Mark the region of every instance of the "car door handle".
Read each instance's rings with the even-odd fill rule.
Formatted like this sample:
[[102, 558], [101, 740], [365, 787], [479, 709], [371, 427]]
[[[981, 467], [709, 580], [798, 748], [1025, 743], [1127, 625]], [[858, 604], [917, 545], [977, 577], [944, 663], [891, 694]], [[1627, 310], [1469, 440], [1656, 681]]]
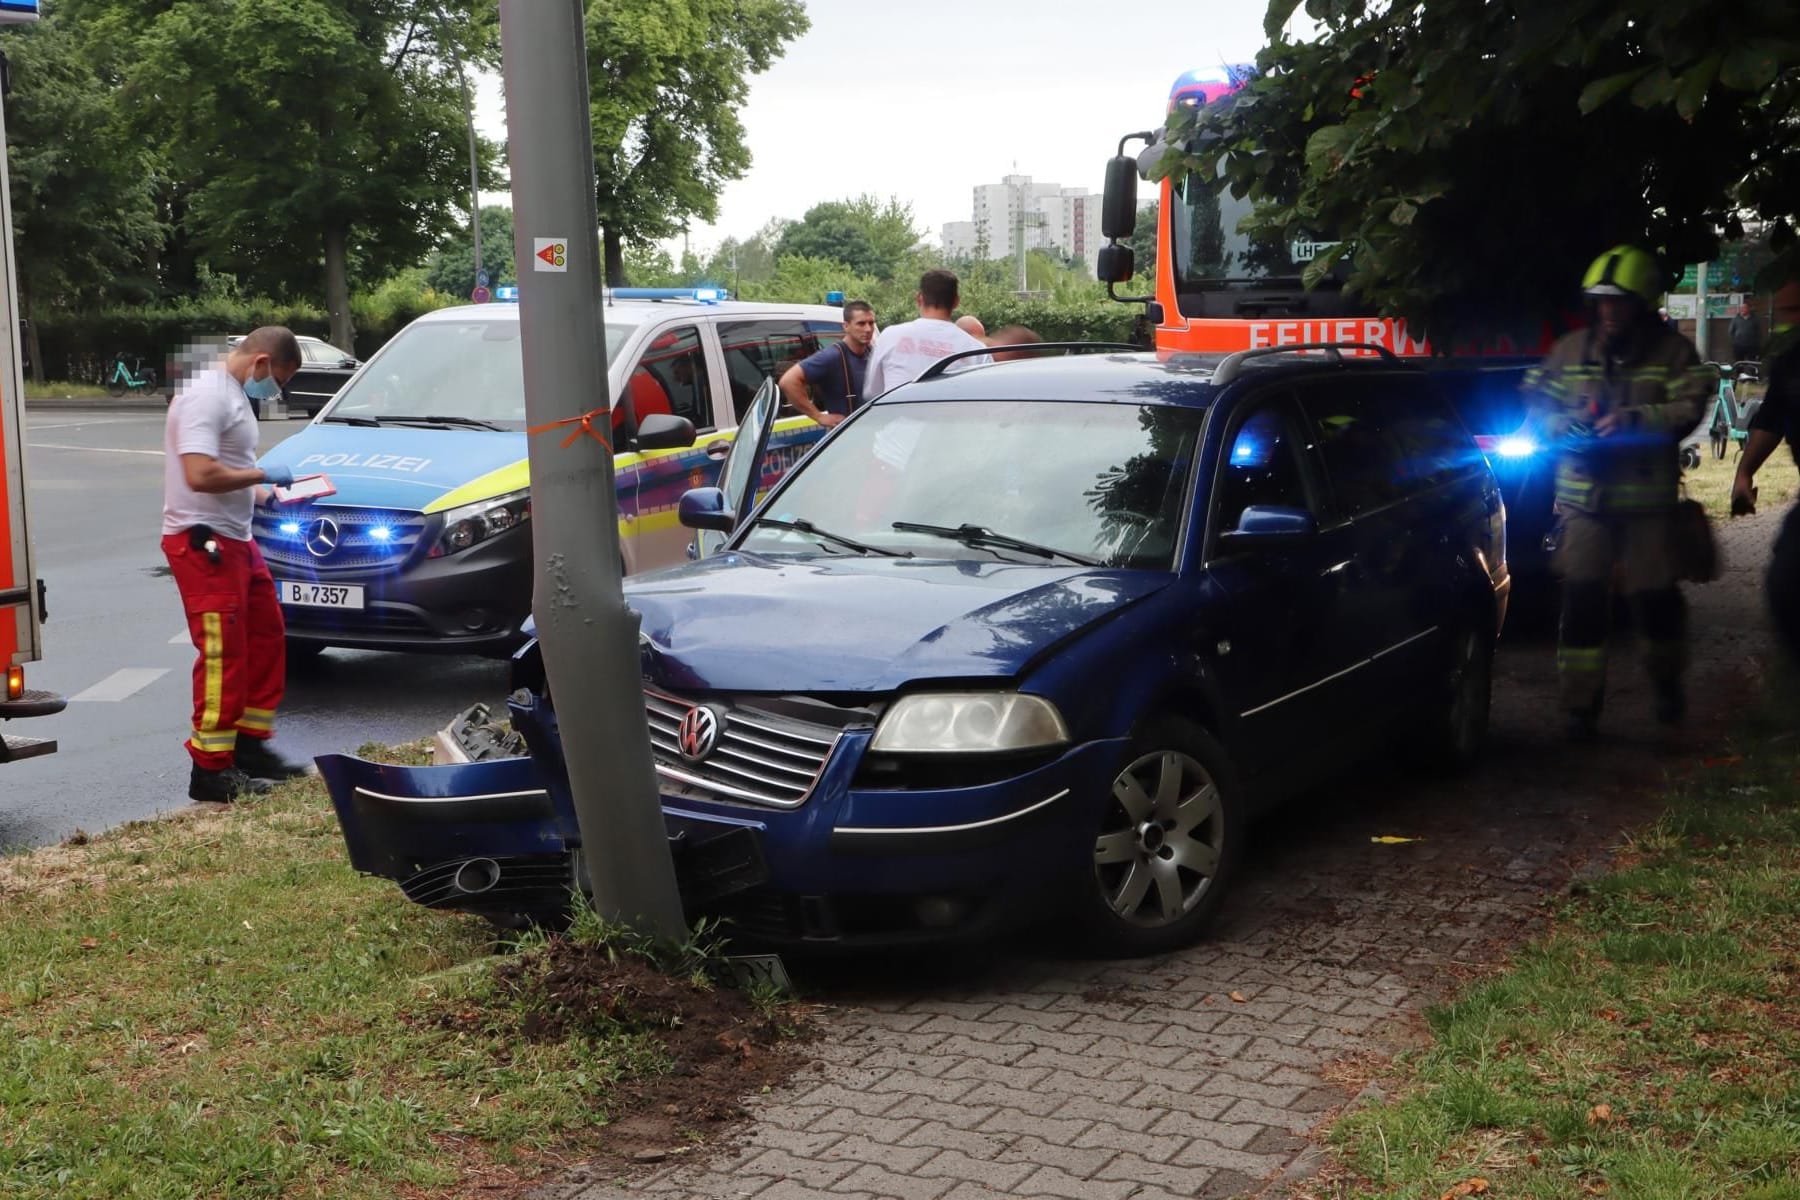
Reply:
[[731, 442], [721, 439], [706, 444], [702, 451], [709, 459], [722, 460], [728, 456], [731, 446]]

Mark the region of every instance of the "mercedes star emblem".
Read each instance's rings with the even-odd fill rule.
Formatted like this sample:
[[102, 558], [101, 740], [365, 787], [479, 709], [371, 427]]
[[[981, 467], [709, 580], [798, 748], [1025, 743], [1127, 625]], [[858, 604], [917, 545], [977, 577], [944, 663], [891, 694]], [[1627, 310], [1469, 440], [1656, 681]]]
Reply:
[[307, 531], [305, 545], [309, 552], [316, 558], [326, 558], [334, 552], [340, 542], [340, 530], [338, 524], [332, 519], [327, 517], [316, 520]]
[[692, 708], [683, 716], [677, 731], [677, 747], [683, 758], [690, 762], [698, 763], [706, 758], [714, 749], [720, 729], [720, 718], [714, 709], [703, 705]]

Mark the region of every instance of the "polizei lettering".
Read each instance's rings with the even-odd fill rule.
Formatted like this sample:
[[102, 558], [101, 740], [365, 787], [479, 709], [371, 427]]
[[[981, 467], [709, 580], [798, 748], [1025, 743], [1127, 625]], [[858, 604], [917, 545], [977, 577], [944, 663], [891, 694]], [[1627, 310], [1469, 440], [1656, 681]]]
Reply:
[[417, 473], [427, 469], [432, 459], [389, 454], [334, 453], [324, 454], [315, 453], [304, 457], [296, 466], [296, 471], [312, 466], [325, 468], [350, 467]]

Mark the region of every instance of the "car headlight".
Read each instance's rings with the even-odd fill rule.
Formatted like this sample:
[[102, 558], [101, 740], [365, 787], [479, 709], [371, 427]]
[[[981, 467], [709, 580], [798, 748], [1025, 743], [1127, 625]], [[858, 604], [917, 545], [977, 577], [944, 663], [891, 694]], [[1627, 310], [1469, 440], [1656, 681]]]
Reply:
[[1012, 751], [1062, 744], [1070, 740], [1067, 728], [1055, 705], [1039, 697], [1017, 693], [977, 692], [969, 693], [925, 693], [901, 697], [881, 719], [869, 749], [874, 752], [945, 753]]
[[439, 557], [463, 551], [522, 523], [530, 518], [529, 490], [522, 490], [444, 511], [442, 532], [427, 557]]

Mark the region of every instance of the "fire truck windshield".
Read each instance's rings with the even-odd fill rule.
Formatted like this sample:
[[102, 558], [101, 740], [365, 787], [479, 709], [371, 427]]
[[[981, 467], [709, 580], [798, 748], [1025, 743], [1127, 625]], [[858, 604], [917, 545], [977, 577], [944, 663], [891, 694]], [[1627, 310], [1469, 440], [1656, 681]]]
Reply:
[[1211, 186], [1194, 173], [1172, 181], [1168, 233], [1178, 291], [1203, 290], [1235, 282], [1268, 282], [1278, 280], [1297, 280], [1306, 263], [1318, 249], [1317, 242], [1290, 244], [1282, 240], [1254, 239], [1239, 231], [1239, 223], [1251, 210], [1250, 200], [1232, 198], [1228, 186]]

